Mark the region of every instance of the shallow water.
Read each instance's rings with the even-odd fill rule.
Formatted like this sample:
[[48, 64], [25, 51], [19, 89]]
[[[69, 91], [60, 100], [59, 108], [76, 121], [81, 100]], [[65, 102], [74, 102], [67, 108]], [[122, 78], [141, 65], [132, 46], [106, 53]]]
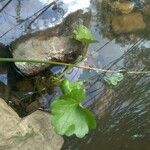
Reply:
[[[125, 74], [124, 82], [123, 80], [118, 87], [112, 89], [105, 85], [103, 81], [103, 74], [95, 74], [89, 73], [90, 79], [94, 80], [89, 87], [89, 98], [86, 104], [90, 105], [92, 110], [97, 114], [97, 128], [83, 139], [77, 139], [74, 137], [70, 138], [66, 138], [66, 142], [62, 150], [126, 150], [150, 150], [150, 83], [150, 74], [141, 74], [137, 75], [131, 74]], [[93, 19], [91, 23], [91, 27], [93, 32], [95, 36], [100, 42], [100, 44], [95, 44], [90, 47], [91, 54], [95, 55], [90, 56], [91, 66], [94, 61], [94, 66], [101, 68], [103, 67], [108, 68], [112, 65], [111, 69], [117, 69], [124, 68], [128, 70], [141, 70], [150, 71], [150, 43], [149, 38], [150, 32], [146, 30], [140, 33], [134, 33], [139, 35], [139, 39], [134, 41], [128, 40], [128, 34], [124, 34], [116, 36], [111, 33], [112, 38], [108, 38], [105, 36], [106, 32], [110, 34], [111, 30], [107, 31], [108, 27], [104, 26], [103, 20], [99, 20], [106, 16], [101, 16], [103, 8], [105, 3], [103, 3], [98, 6], [98, 11], [94, 11]], [[81, 75], [82, 79], [86, 79], [86, 72]], [[146, 31], [146, 36], [140, 36], [145, 34]], [[149, 28], [150, 24], [146, 24]], [[94, 102], [91, 106], [91, 101]], [[139, 6], [138, 2], [137, 4], [138, 8]], [[94, 54], [95, 49], [96, 51]]]
[[[83, 139], [78, 139], [74, 137], [66, 138], [65, 136], [66, 141], [62, 150], [139, 150], [150, 150], [150, 78], [150, 74], [129, 74], [125, 73], [124, 79], [117, 87], [113, 88], [108, 87], [104, 82], [103, 79], [104, 74], [99, 72], [83, 70], [75, 68], [65, 75], [72, 80], [80, 79], [86, 81], [86, 85], [88, 96], [85, 105], [90, 107], [97, 115], [97, 128], [91, 132]], [[111, 12], [107, 3], [109, 2], [106, 0], [102, 2], [100, 0], [97, 2], [93, 1], [92, 8], [93, 14], [90, 27], [95, 37], [100, 43], [93, 44], [89, 47], [88, 56], [86, 60], [82, 64], [87, 66], [91, 66], [100, 68], [121, 69], [125, 69], [129, 71], [150, 71], [150, 43], [149, 20], [150, 16], [144, 16], [144, 20], [148, 24], [144, 31], [117, 35], [112, 32], [110, 21], [107, 18]], [[23, 116], [27, 114], [25, 110], [26, 101], [31, 101], [38, 97], [35, 93], [33, 86], [31, 86], [31, 90], [27, 91], [23, 89], [21, 91], [17, 89], [16, 83], [21, 80], [22, 82], [22, 77], [19, 72], [15, 71], [12, 66], [9, 70], [7, 66], [8, 73], [2, 72], [0, 76], [0, 92], [1, 96], [7, 99], [9, 104], [19, 113]], [[53, 99], [56, 93], [51, 95], [47, 93], [43, 95], [44, 103], [43, 101], [45, 107], [49, 106], [50, 101], [46, 99]], [[140, 11], [145, 4], [140, 1], [133, 1], [136, 5], [135, 11]], [[25, 78], [31, 85], [36, 80], [33, 78]], [[16, 104], [18, 100], [22, 100], [22, 104]], [[54, 72], [58, 72], [58, 68], [53, 68]], [[133, 40], [129, 37], [135, 37]], [[40, 75], [45, 77], [45, 74]], [[148, 0], [144, 2], [150, 2]], [[118, 13], [114, 14], [118, 16]]]

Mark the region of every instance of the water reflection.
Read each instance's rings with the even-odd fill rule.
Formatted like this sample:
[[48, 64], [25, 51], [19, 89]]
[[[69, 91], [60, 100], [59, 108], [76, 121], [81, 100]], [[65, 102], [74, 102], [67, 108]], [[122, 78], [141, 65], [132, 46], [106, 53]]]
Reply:
[[103, 0], [101, 4], [100, 2], [98, 9], [100, 13], [99, 16], [100, 23], [100, 27], [104, 37], [106, 37], [109, 39], [114, 39], [115, 37], [116, 42], [122, 45], [123, 47], [126, 43], [127, 44], [131, 43], [140, 39], [150, 39], [150, 37], [149, 32], [150, 34], [149, 27], [150, 23], [149, 20], [150, 12], [147, 11], [150, 4], [150, 2], [149, 0], [145, 1], [135, 1], [137, 0], [129, 1], [117, 1], [119, 2], [112, 0]]
[[[124, 80], [118, 87], [114, 89], [110, 89], [106, 87], [99, 99], [94, 103], [92, 109], [96, 112], [98, 120], [98, 126], [96, 130], [91, 133], [83, 139], [67, 139], [66, 144], [63, 149], [66, 150], [100, 150], [98, 149], [108, 150], [112, 149], [117, 150], [148, 150], [150, 146], [149, 141], [150, 143], [150, 119], [149, 121], [150, 113], [150, 103], [149, 99], [150, 93], [150, 85], [149, 74], [138, 75], [134, 75], [126, 74]], [[143, 47], [142, 48], [138, 48], [134, 50], [128, 55], [124, 59], [124, 64], [126, 69], [131, 69], [149, 70], [150, 63], [149, 59], [145, 59], [145, 55], [150, 58], [150, 49]]]
[[[104, 74], [93, 74], [87, 79], [92, 80], [88, 89], [89, 93], [89, 101], [95, 99], [95, 101], [90, 108], [97, 114], [97, 120], [98, 124], [96, 130], [92, 132], [83, 139], [76, 139], [75, 137], [67, 138], [63, 150], [100, 150], [98, 149], [107, 150], [149, 150], [150, 146], [150, 119], [149, 121], [150, 113], [150, 79], [150, 74], [125, 74], [124, 82], [123, 80], [119, 86], [114, 89], [111, 89], [104, 84], [103, 79]], [[102, 67], [109, 68], [118, 69], [122, 68], [127, 70], [146, 71], [150, 71], [150, 52], [149, 37], [150, 31], [148, 30], [149, 26], [149, 16], [144, 16], [144, 20], [147, 24], [147, 28], [140, 32], [127, 33], [123, 33], [118, 35], [113, 33], [111, 26], [111, 21], [110, 16], [114, 15], [110, 9], [110, 3], [115, 1], [111, 1], [103, 0], [101, 4], [98, 7], [99, 12], [94, 16], [94, 24], [92, 21], [92, 27], [94, 35], [99, 38], [102, 44], [98, 44], [91, 47], [92, 49], [90, 57], [95, 63], [98, 68]], [[142, 13], [143, 6], [147, 5], [148, 1], [140, 3], [142, 1], [134, 1], [129, 1], [135, 3], [135, 11], [141, 11]], [[129, 37], [134, 34], [138, 37], [133, 40], [132, 41]], [[103, 64], [98, 62], [106, 62]], [[92, 59], [93, 56], [97, 59]], [[125, 2], [124, 0], [119, 2]], [[114, 14], [118, 16], [118, 13]]]

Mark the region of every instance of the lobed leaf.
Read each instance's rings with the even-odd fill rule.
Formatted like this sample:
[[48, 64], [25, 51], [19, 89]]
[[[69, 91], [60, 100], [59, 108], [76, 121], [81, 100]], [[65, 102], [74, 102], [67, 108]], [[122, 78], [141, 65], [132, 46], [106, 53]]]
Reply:
[[79, 81], [75, 82], [70, 82], [69, 80], [65, 79], [64, 79], [61, 84], [60, 87], [62, 89], [63, 95], [59, 98], [54, 101], [51, 106], [52, 116], [52, 124], [55, 130], [58, 134], [63, 135], [70, 136], [74, 134], [78, 137], [81, 138], [85, 136], [89, 131], [89, 129], [94, 129], [96, 126], [96, 121], [93, 113], [91, 112], [87, 109], [82, 106], [81, 102], [83, 102], [84, 101], [86, 96], [85, 94], [85, 90], [83, 84], [84, 83]]
[[114, 85], [115, 86], [122, 80], [123, 80], [124, 77], [122, 73], [113, 73], [113, 74], [105, 76], [104, 79], [109, 85]]
[[56, 132], [61, 135], [65, 135], [70, 136], [74, 134], [78, 137], [81, 138], [85, 136], [89, 131], [89, 129], [93, 129], [96, 127], [96, 123], [95, 118], [92, 112], [91, 112], [85, 108], [81, 107], [75, 100], [71, 99], [69, 100], [63, 100], [55, 101], [52, 105], [52, 124]]
[[72, 98], [79, 102], [83, 101], [86, 97], [86, 92], [83, 85], [83, 82], [79, 81], [74, 82], [70, 82], [68, 79], [64, 79], [60, 85], [60, 87], [65, 97], [66, 95], [68, 98]]
[[74, 37], [75, 39], [81, 42], [86, 45], [89, 45], [90, 43], [94, 43], [99, 41], [95, 40], [92, 34], [88, 28], [83, 25], [79, 25], [79, 27], [78, 25], [74, 31], [73, 30]]

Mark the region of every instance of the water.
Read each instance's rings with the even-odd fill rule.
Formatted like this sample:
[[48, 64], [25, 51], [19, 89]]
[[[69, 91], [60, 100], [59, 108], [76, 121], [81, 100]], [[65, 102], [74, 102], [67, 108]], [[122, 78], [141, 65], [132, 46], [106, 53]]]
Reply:
[[[67, 138], [63, 150], [128, 150], [149, 150], [150, 148], [150, 83], [150, 74], [145, 74], [135, 75], [125, 74], [124, 82], [121, 82], [119, 86], [114, 89], [111, 89], [107, 86], [103, 84], [103, 75], [98, 73], [93, 76], [94, 72], [89, 79], [96, 80], [90, 84], [94, 87], [88, 89], [89, 91], [89, 102], [85, 104], [90, 104], [91, 108], [97, 115], [97, 122], [98, 124], [96, 130], [91, 132], [83, 139], [76, 139], [75, 137]], [[149, 71], [150, 67], [150, 45], [149, 38], [150, 32], [146, 29], [142, 32], [133, 33], [139, 36], [138, 40], [132, 41], [128, 39], [130, 34], [126, 34], [114, 35], [111, 29], [110, 24], [106, 24], [106, 20], [109, 22], [105, 17], [111, 12], [105, 12], [106, 16], [103, 15], [101, 11], [105, 11], [106, 8], [107, 1], [103, 1], [100, 6], [97, 4], [98, 8], [98, 12], [93, 13], [95, 14], [92, 21], [91, 26], [96, 38], [100, 41], [100, 44], [90, 46], [91, 53], [94, 54], [89, 58], [96, 67], [101, 68], [103, 67], [108, 68], [110, 67], [113, 61], [114, 65], [110, 68], [117, 69], [124, 68], [128, 70], [145, 70]], [[91, 100], [96, 99], [94, 103], [91, 107]], [[137, 2], [136, 6], [141, 8]], [[150, 17], [145, 15], [146, 19], [150, 18]], [[82, 75], [82, 79], [84, 79], [84, 72]], [[150, 24], [147, 24], [147, 28], [149, 28]], [[95, 54], [92, 52], [98, 50]], [[103, 18], [105, 20], [99, 20]]]
[[[105, 74], [93, 71], [82, 70], [75, 68], [65, 75], [73, 80], [81, 79], [85, 81], [88, 95], [87, 100], [84, 105], [88, 106], [92, 110], [94, 111], [97, 117], [97, 128], [89, 133], [84, 139], [78, 139], [74, 137], [69, 138], [65, 137], [65, 143], [62, 150], [139, 150], [150, 150], [150, 82], [150, 74], [129, 74], [125, 73], [123, 81], [115, 88], [111, 88], [106, 85], [103, 79]], [[92, 7], [93, 14], [90, 27], [96, 39], [100, 42], [89, 47], [88, 56], [86, 60], [81, 64], [83, 65], [116, 70], [119, 69], [125, 69], [129, 71], [150, 71], [150, 39], [149, 41], [150, 33], [149, 28], [150, 24], [149, 20], [150, 16], [144, 14], [142, 8], [150, 2], [149, 0], [145, 1], [132, 0], [135, 4], [135, 8], [134, 12], [141, 12], [147, 27], [143, 30], [138, 32], [117, 34], [113, 32], [111, 25], [111, 17], [115, 17], [122, 14], [115, 12], [114, 14], [110, 8], [111, 1], [104, 0], [99, 2], [93, 2], [91, 7]], [[3, 72], [0, 77], [0, 94], [9, 101], [11, 106], [19, 113], [22, 113], [21, 116], [29, 114], [25, 111], [27, 102], [39, 97], [36, 93], [34, 86], [38, 78], [46, 78], [47, 73], [41, 75], [35, 78], [28, 78], [24, 77], [18, 72], [14, 71], [13, 65], [9, 70], [7, 74]], [[18, 90], [17, 85], [18, 82], [24, 80], [32, 88], [28, 91], [25, 89]], [[49, 105], [48, 99], [52, 98], [53, 99], [56, 93], [51, 94], [47, 93], [43, 94], [44, 104], [42, 105]], [[23, 99], [21, 104], [15, 104], [21, 99]], [[56, 72], [59, 68], [53, 68]], [[11, 95], [14, 98], [10, 98]], [[15, 101], [10, 101], [12, 99]], [[17, 78], [13, 78], [17, 76]]]

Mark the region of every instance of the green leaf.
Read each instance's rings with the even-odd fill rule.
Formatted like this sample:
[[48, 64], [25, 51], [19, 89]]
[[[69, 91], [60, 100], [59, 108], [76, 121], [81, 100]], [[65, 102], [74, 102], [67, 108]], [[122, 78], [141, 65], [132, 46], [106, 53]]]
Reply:
[[81, 42], [86, 45], [89, 45], [91, 43], [99, 42], [95, 40], [92, 34], [88, 28], [83, 25], [78, 25], [80, 26], [77, 26], [73, 32], [74, 35], [73, 36], [75, 39]]
[[52, 124], [55, 130], [58, 134], [63, 135], [70, 136], [74, 134], [78, 137], [81, 138], [85, 136], [89, 131], [89, 129], [93, 129], [96, 127], [96, 123], [95, 118], [92, 112], [91, 112], [85, 108], [82, 107], [76, 100], [72, 99], [61, 99], [54, 101], [52, 104]]
[[81, 102], [81, 100], [84, 100], [86, 96], [86, 92], [84, 88], [83, 82], [79, 81], [75, 82], [71, 82], [67, 79], [64, 79], [60, 85], [60, 87], [65, 97], [66, 95], [68, 98], [72, 98], [77, 100], [77, 101]]
[[81, 103], [85, 100], [86, 95], [85, 93], [85, 89], [83, 85], [83, 82], [79, 81], [75, 82], [71, 82], [67, 79], [64, 79], [60, 85], [60, 87], [63, 93], [63, 95], [61, 96], [53, 102], [51, 106], [52, 118], [52, 124], [55, 130], [58, 134], [63, 135], [70, 136], [74, 134], [78, 137], [81, 138], [85, 136], [89, 131], [89, 129], [94, 129], [96, 126], [96, 121], [93, 113], [91, 112], [87, 109], [83, 107]]
[[124, 77], [122, 73], [113, 73], [113, 74], [105, 76], [104, 79], [109, 85], [111, 85], [115, 86], [122, 80], [123, 80]]
[[71, 90], [71, 85], [68, 79], [65, 79], [61, 82], [60, 87], [64, 95], [66, 95], [71, 92], [72, 88]]

